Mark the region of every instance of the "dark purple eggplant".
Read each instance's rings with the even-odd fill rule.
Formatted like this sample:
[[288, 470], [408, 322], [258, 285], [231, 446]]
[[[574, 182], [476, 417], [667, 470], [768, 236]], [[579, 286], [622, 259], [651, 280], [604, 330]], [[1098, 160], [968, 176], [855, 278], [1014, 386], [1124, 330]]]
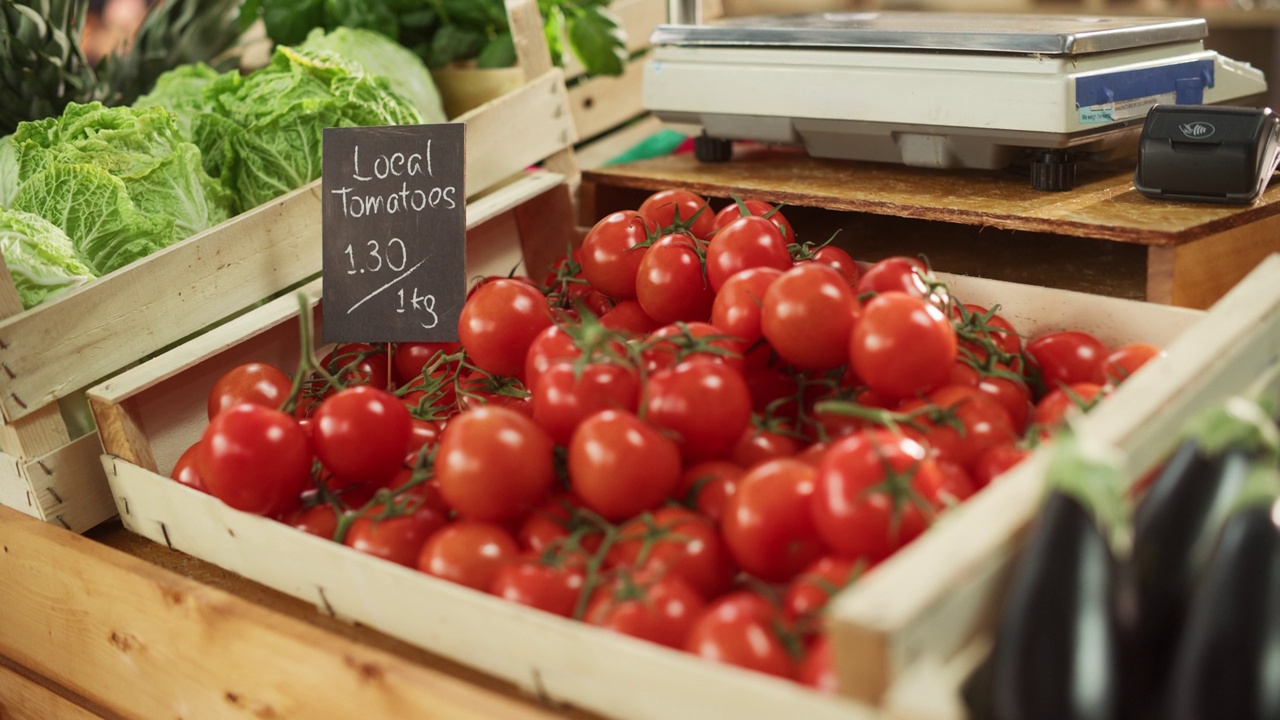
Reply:
[[1133, 524], [1133, 545], [1127, 569], [1134, 599], [1133, 612], [1127, 615], [1125, 636], [1126, 702], [1129, 717], [1157, 717], [1152, 713], [1163, 690], [1196, 579], [1201, 575], [1227, 515], [1240, 494], [1250, 468], [1261, 458], [1274, 457], [1277, 441], [1274, 424], [1257, 406], [1237, 398], [1200, 417], [1189, 437], [1179, 445], [1136, 508]]
[[1120, 646], [1117, 602], [1118, 567], [1109, 542], [1109, 520], [1116, 518], [1118, 474], [1114, 469], [1088, 464], [1079, 457], [1062, 459], [1078, 452], [1074, 439], [1063, 436], [1056, 440], [1055, 458], [1049, 472], [1050, 489], [1017, 558], [997, 626], [991, 657], [965, 690], [972, 716], [1000, 720], [1116, 720], [1121, 714]]
[[1280, 526], [1280, 509], [1274, 489], [1279, 480], [1273, 467], [1258, 471], [1267, 474], [1271, 490], [1249, 501], [1226, 520], [1205, 572], [1194, 590], [1179, 645], [1174, 656], [1162, 716], [1171, 720], [1275, 720], [1280, 717]]

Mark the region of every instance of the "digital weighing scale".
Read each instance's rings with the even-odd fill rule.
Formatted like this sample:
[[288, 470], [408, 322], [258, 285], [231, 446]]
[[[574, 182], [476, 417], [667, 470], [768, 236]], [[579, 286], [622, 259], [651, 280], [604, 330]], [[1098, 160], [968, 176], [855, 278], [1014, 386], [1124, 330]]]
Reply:
[[1104, 159], [1134, 152], [1145, 116], [1153, 105], [1243, 103], [1266, 92], [1262, 71], [1203, 48], [1207, 27], [1203, 19], [1048, 16], [926, 12], [846, 12], [730, 19], [708, 24], [665, 24], [651, 35], [655, 48], [644, 72], [644, 106], [671, 127], [694, 136], [699, 160], [727, 160], [732, 139], [801, 146], [817, 157], [901, 163], [920, 167], [997, 169], [1016, 164], [1030, 165], [1033, 185], [1042, 189], [1067, 189], [1073, 184], [1075, 159]]

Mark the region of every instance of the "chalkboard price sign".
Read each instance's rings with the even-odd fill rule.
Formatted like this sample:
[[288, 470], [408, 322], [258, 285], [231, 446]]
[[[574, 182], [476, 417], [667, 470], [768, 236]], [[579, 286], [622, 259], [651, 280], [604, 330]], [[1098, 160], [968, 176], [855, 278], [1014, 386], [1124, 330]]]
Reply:
[[457, 340], [457, 322], [465, 296], [465, 126], [459, 122], [428, 125], [324, 129], [323, 142], [323, 341], [328, 342], [397, 342]]

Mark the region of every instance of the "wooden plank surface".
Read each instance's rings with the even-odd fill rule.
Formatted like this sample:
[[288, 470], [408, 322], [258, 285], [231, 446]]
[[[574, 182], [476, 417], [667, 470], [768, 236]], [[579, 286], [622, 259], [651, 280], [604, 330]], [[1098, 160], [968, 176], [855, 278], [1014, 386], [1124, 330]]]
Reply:
[[1177, 246], [1280, 214], [1280, 183], [1272, 183], [1258, 204], [1246, 207], [1147, 200], [1132, 189], [1133, 162], [1110, 165], [1080, 165], [1076, 190], [1059, 194], [1032, 190], [1026, 177], [1011, 170], [993, 171], [924, 169], [885, 163], [869, 163], [813, 158], [802, 152], [741, 146], [728, 163], [701, 163], [686, 153], [584, 172], [584, 182], [650, 190], [681, 186], [708, 196], [750, 195], [767, 201], [994, 228], [1094, 238], [1151, 246]]
[[44, 678], [33, 674], [0, 655], [0, 720], [114, 720], [120, 716], [101, 709], [89, 710], [73, 693]]
[[447, 718], [451, 720], [546, 720], [564, 715], [550, 713], [523, 699], [478, 684], [419, 652], [411, 659], [383, 648], [364, 631], [359, 642], [351, 637], [359, 628], [326, 629], [167, 570], [139, 558], [0, 507], [0, 606], [5, 609], [0, 628], [0, 654], [125, 718], [260, 718]]

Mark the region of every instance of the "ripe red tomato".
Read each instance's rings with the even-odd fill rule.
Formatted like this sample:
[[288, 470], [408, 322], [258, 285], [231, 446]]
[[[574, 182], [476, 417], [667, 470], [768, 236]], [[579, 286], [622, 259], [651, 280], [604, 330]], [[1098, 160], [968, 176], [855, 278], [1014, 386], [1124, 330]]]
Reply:
[[1108, 348], [1097, 337], [1082, 331], [1061, 331], [1038, 336], [1027, 343], [1025, 353], [1039, 370], [1046, 392], [1061, 385], [1070, 385], [1076, 383], [1090, 383], [1102, 386], [1106, 381], [1103, 365], [1109, 353]]
[[584, 238], [581, 247], [582, 272], [593, 288], [616, 300], [634, 299], [636, 295], [636, 277], [645, 250], [632, 250], [645, 241], [650, 233], [658, 228], [635, 211], [625, 210], [610, 214], [596, 223]]
[[502, 565], [495, 576], [489, 592], [505, 599], [565, 617], [573, 616], [585, 584], [585, 574], [582, 562], [574, 559], [567, 562], [545, 561], [540, 556], [523, 556]]
[[651, 332], [642, 345], [642, 357], [646, 370], [651, 373], [673, 367], [688, 359], [708, 359], [723, 363], [739, 371], [744, 368], [744, 344], [738, 339], [725, 334], [722, 330], [706, 322], [690, 322], [665, 325]]
[[416, 567], [421, 548], [430, 536], [447, 523], [447, 518], [432, 505], [410, 497], [402, 513], [383, 518], [386, 508], [378, 505], [367, 511], [352, 523], [343, 541], [345, 545], [364, 553], [408, 567]]
[[582, 352], [577, 346], [572, 336], [564, 328], [554, 324], [543, 329], [532, 341], [526, 355], [524, 371], [522, 376], [526, 387], [532, 394], [535, 390], [542, 374], [553, 365], [561, 361], [571, 361], [581, 356]]
[[682, 649], [694, 624], [705, 611], [705, 601], [677, 575], [647, 575], [638, 573], [624, 575], [602, 586], [594, 593], [583, 618], [587, 623], [669, 647]]
[[484, 371], [492, 374], [518, 377], [523, 372], [528, 351], [535, 337], [553, 322], [547, 298], [533, 286], [523, 281], [511, 279], [500, 279], [485, 284], [473, 292], [464, 304], [459, 319], [458, 332], [460, 340], [471, 362]]
[[1068, 385], [1060, 385], [1045, 395], [1035, 406], [1032, 412], [1031, 422], [1040, 429], [1040, 437], [1046, 437], [1065, 422], [1065, 418], [1072, 412], [1085, 412], [1096, 404], [1104, 395], [1105, 387], [1094, 383], [1081, 382]]
[[811, 687], [824, 694], [835, 695], [838, 691], [838, 677], [835, 671], [832, 646], [829, 636], [821, 635], [812, 642], [807, 649], [798, 669], [797, 679], [801, 684]]
[[792, 267], [793, 263], [786, 241], [778, 227], [769, 221], [757, 216], [750, 216], [736, 219], [715, 233], [707, 247], [706, 258], [707, 275], [711, 285], [717, 292], [731, 276], [743, 270], [755, 267], [773, 267], [784, 271]]
[[[421, 377], [423, 368], [440, 357], [457, 352], [461, 346], [459, 342], [404, 342], [397, 345], [392, 356], [393, 377], [397, 385], [403, 385]], [[438, 374], [442, 375], [447, 368], [443, 364]]]
[[849, 357], [857, 374], [873, 392], [885, 398], [905, 398], [937, 387], [946, 380], [955, 361], [957, 349], [955, 332], [945, 315], [930, 303], [914, 295], [898, 292], [885, 292], [874, 297], [866, 303], [849, 339]]
[[861, 276], [861, 270], [850, 254], [842, 248], [832, 245], [824, 245], [813, 252], [811, 261], [829, 266], [836, 270], [852, 288], [856, 285]]
[[1102, 370], [1107, 383], [1116, 387], [1153, 358], [1163, 354], [1161, 349], [1152, 345], [1143, 343], [1131, 343], [1120, 346], [1113, 351], [1104, 359]]
[[672, 368], [655, 372], [650, 376], [645, 389], [644, 418], [656, 427], [670, 431], [678, 437], [682, 456], [686, 461], [694, 462], [724, 457], [731, 450], [750, 420], [751, 406], [750, 392], [740, 372], [722, 362], [695, 359], [683, 362]]
[[866, 564], [832, 555], [824, 555], [809, 565], [790, 581], [783, 596], [782, 608], [788, 620], [792, 622], [802, 621], [809, 626], [807, 630], [815, 633], [820, 629], [819, 622], [822, 612], [832, 597], [854, 582], [865, 569]]
[[644, 200], [638, 209], [638, 213], [654, 226], [664, 231], [670, 231], [673, 227], [686, 228], [689, 233], [699, 239], [707, 239], [714, 228], [715, 217], [705, 199], [687, 190], [669, 189], [656, 192]]
[[1007, 413], [998, 402], [976, 388], [951, 385], [942, 387], [928, 393], [925, 397], [906, 401], [898, 409], [905, 413], [930, 411], [916, 419], [924, 431], [907, 428], [906, 434], [919, 440], [929, 448], [932, 456], [953, 462], [964, 468], [970, 468], [984, 450], [995, 445], [1015, 442], [1017, 437]]
[[262, 515], [278, 515], [294, 506], [311, 479], [312, 453], [307, 436], [295, 418], [280, 411], [253, 404], [243, 404], [222, 411], [211, 421], [198, 446], [196, 464], [208, 492], [235, 509]]
[[253, 362], [240, 365], [223, 374], [215, 383], [208, 396], [207, 407], [208, 418], [212, 419], [220, 412], [241, 403], [252, 403], [279, 410], [292, 391], [292, 381], [284, 372], [269, 364]]
[[993, 346], [1006, 357], [997, 360], [1006, 363], [1019, 357], [1022, 350], [1022, 340], [1013, 325], [1002, 316], [982, 306], [974, 304], [952, 305], [959, 330], [972, 337], [964, 339], [963, 344], [973, 355], [976, 360], [985, 361], [989, 354], [988, 345]]
[[681, 473], [680, 453], [677, 444], [654, 427], [630, 412], [619, 410], [604, 410], [584, 419], [574, 432], [568, 447], [568, 471], [571, 487], [584, 505], [609, 520], [621, 520], [657, 506], [673, 494], [678, 486]]
[[619, 528], [616, 544], [611, 548], [608, 559], [612, 566], [629, 568], [646, 573], [678, 576], [705, 599], [710, 600], [725, 592], [732, 584], [736, 567], [721, 534], [710, 519], [683, 508], [668, 506], [630, 520]]
[[603, 531], [599, 524], [583, 517], [579, 512], [583, 506], [581, 500], [569, 493], [553, 494], [525, 517], [517, 532], [517, 538], [522, 549], [531, 553], [540, 554], [554, 548], [574, 543], [588, 553], [594, 553], [599, 547], [603, 539]]
[[706, 280], [698, 241], [684, 234], [671, 234], [659, 238], [645, 253], [637, 272], [636, 283], [636, 297], [645, 314], [657, 322], [664, 324], [680, 321], [705, 321], [709, 319], [715, 294]]
[[736, 491], [738, 483], [745, 471], [740, 465], [729, 461], [719, 460], [711, 460], [687, 466], [683, 471], [677, 495], [684, 505], [718, 523], [722, 518], [729, 499]]
[[178, 482], [201, 492], [209, 493], [202, 479], [201, 479], [197, 461], [199, 450], [199, 440], [185, 450], [175, 464], [169, 476]]
[[879, 261], [870, 266], [862, 275], [855, 286], [855, 295], [861, 298], [869, 294], [878, 294], [894, 292], [901, 292], [923, 299], [929, 298], [933, 294], [929, 285], [926, 281], [927, 271], [921, 262], [913, 258], [894, 256]]
[[1029, 454], [1028, 450], [1013, 444], [1004, 444], [987, 449], [979, 456], [970, 475], [976, 490], [987, 486], [992, 480], [1018, 464]]
[[621, 300], [614, 307], [600, 317], [601, 325], [609, 329], [619, 331], [631, 337], [641, 337], [660, 327], [660, 323], [648, 316], [636, 300]]
[[[787, 243], [792, 243], [796, 242], [794, 230], [782, 213], [772, 205], [760, 200], [749, 199], [741, 201], [747, 210], [747, 215], [765, 216], [778, 227]], [[738, 202], [732, 202], [715, 214], [713, 226], [714, 230], [719, 230], [744, 215]]]
[[765, 294], [771, 283], [784, 274], [780, 269], [768, 267], [746, 269], [727, 279], [715, 296], [711, 312], [711, 324], [724, 333], [736, 337], [748, 346], [760, 340], [763, 335], [761, 328], [761, 308]]
[[294, 528], [328, 540], [333, 540], [337, 531], [339, 521], [337, 508], [333, 505], [328, 503], [319, 503], [310, 507], [299, 506], [285, 515], [284, 521]]
[[872, 563], [879, 562], [924, 532], [932, 516], [940, 507], [938, 493], [942, 479], [938, 468], [921, 443], [889, 430], [876, 428], [862, 431], [834, 442], [823, 457], [817, 470], [811, 505], [812, 520], [820, 537], [838, 554], [847, 558], [863, 558]]
[[761, 326], [763, 335], [782, 359], [803, 370], [826, 370], [846, 364], [849, 360], [850, 335], [860, 311], [857, 300], [844, 278], [833, 268], [819, 263], [802, 263], [788, 270], [768, 287], [761, 309]]
[[613, 409], [634, 412], [637, 408], [640, 392], [640, 379], [636, 370], [613, 362], [593, 362], [580, 367], [573, 364], [563, 362], [550, 366], [543, 374], [531, 397], [532, 417], [552, 438], [558, 445], [567, 446], [579, 424], [588, 417], [600, 411]]
[[754, 419], [748, 426], [730, 452], [729, 459], [735, 464], [748, 469], [767, 461], [796, 455], [801, 449], [799, 440], [790, 434], [760, 426]]
[[321, 366], [332, 375], [336, 377], [342, 386], [367, 385], [383, 389], [388, 388], [390, 383], [390, 371], [384, 346], [375, 346], [365, 343], [345, 343], [337, 346], [321, 359]]
[[384, 484], [397, 474], [404, 462], [413, 432], [411, 417], [401, 400], [384, 390], [369, 386], [355, 386], [341, 390], [323, 401], [312, 415], [312, 441], [317, 457], [333, 475], [335, 488], [358, 483]]
[[485, 592], [489, 591], [501, 566], [517, 557], [520, 551], [510, 532], [500, 525], [466, 520], [458, 520], [435, 531], [424, 543], [416, 561], [416, 567], [425, 573]]
[[694, 625], [685, 646], [688, 652], [706, 659], [785, 678], [796, 677], [798, 659], [788, 651], [789, 644], [783, 634], [787, 629], [780, 611], [759, 595], [746, 591], [730, 594], [713, 603]]
[[555, 477], [552, 438], [529, 417], [511, 409], [493, 406], [481, 406], [461, 413], [449, 421], [438, 448], [435, 466], [436, 477], [445, 500], [463, 517], [482, 521], [501, 522], [519, 518], [540, 502], [549, 492]]
[[765, 463], [747, 472], [740, 480], [737, 491], [729, 501], [721, 524], [724, 537], [738, 565], [746, 571], [768, 582], [786, 582], [827, 551], [815, 526], [809, 509], [816, 473], [813, 467], [794, 459], [780, 459]]

